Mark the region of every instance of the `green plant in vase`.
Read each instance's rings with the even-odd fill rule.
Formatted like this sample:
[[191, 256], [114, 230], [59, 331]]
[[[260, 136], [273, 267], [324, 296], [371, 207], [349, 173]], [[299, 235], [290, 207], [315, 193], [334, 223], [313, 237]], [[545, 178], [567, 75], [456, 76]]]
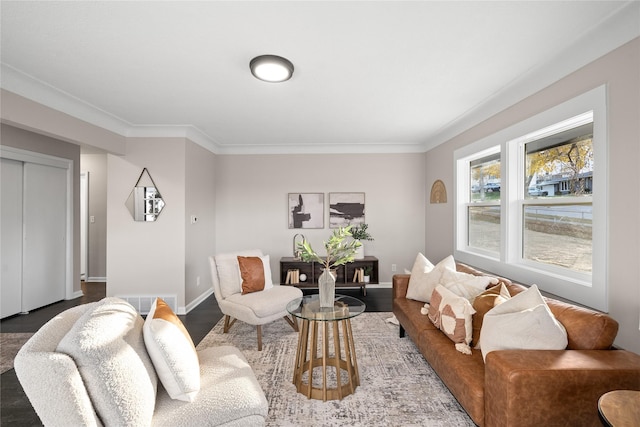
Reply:
[[320, 256], [316, 252], [306, 240], [306, 239], [297, 245], [297, 250], [299, 251], [301, 259], [306, 262], [316, 262], [324, 266], [324, 270], [318, 280], [321, 307], [333, 307], [334, 303], [335, 289], [335, 282], [336, 278], [331, 273], [331, 268], [342, 265], [354, 261], [357, 250], [362, 244], [357, 240], [349, 239], [352, 235], [351, 230], [351, 226], [335, 229], [330, 237], [327, 241], [322, 241], [326, 252], [326, 256]]
[[368, 283], [370, 281], [370, 277], [373, 271], [373, 270], [372, 266], [365, 266], [363, 269], [363, 274], [364, 278], [363, 279], [365, 283]]
[[[351, 232], [353, 240], [354, 239], [361, 242], [366, 241], [364, 240], [372, 241], [374, 240], [372, 236], [368, 231], [368, 224], [363, 223], [359, 226], [354, 226]], [[361, 245], [356, 254], [354, 259], [363, 259], [365, 256], [364, 249], [364, 245]]]
[[374, 239], [371, 234], [367, 231], [368, 229], [368, 224], [364, 223], [359, 226], [353, 227], [353, 229], [351, 232], [352, 238], [361, 241], [365, 240], [372, 241], [374, 240]]

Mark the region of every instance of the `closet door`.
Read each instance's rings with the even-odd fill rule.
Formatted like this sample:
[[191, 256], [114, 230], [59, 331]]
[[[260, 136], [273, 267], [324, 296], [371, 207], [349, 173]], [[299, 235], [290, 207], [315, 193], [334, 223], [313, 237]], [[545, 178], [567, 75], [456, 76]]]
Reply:
[[24, 224], [23, 259], [22, 311], [28, 311], [65, 299], [66, 263], [66, 242], [67, 170], [56, 167], [32, 163], [24, 163], [23, 217]]
[[21, 312], [22, 262], [22, 238], [23, 228], [22, 223], [23, 166], [22, 162], [2, 158], [0, 166], [0, 234], [1, 238], [0, 257], [1, 264], [0, 281], [0, 319]]

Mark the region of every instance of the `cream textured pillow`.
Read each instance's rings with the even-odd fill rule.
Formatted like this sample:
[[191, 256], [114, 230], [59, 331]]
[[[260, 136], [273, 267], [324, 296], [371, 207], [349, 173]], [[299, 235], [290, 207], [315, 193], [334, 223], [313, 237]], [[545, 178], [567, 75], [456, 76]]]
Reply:
[[428, 316], [432, 323], [453, 341], [457, 350], [465, 354], [471, 354], [470, 344], [472, 339], [472, 316], [475, 311], [468, 300], [453, 293], [441, 285], [438, 285], [433, 292], [428, 310]]
[[171, 309], [160, 297], [152, 305], [143, 327], [144, 339], [147, 350], [162, 384], [171, 398], [189, 402], [194, 400], [200, 389], [200, 369], [199, 362], [195, 347], [189, 334], [180, 320]]
[[566, 331], [563, 325], [557, 320], [548, 307], [535, 284], [529, 288], [490, 310], [485, 314], [479, 340], [483, 358], [491, 351], [509, 349], [536, 349], [559, 350], [565, 349], [568, 343]]
[[270, 266], [270, 256], [268, 255], [263, 255], [265, 256], [260, 256], [260, 257], [262, 261], [264, 270], [265, 278], [265, 285], [264, 289], [266, 290], [272, 288], [274, 285], [272, 279], [272, 274]]
[[406, 298], [424, 302], [429, 302], [432, 294], [435, 288], [440, 282], [443, 272], [447, 267], [455, 270], [456, 267], [454, 258], [451, 255], [442, 260], [435, 266], [421, 253], [419, 253], [414, 263], [408, 285]]
[[457, 295], [466, 298], [472, 303], [475, 298], [480, 294], [485, 291], [488, 285], [498, 283], [498, 279], [490, 276], [479, 276], [472, 274], [456, 271], [455, 269], [445, 268], [442, 275], [440, 283], [448, 289]]

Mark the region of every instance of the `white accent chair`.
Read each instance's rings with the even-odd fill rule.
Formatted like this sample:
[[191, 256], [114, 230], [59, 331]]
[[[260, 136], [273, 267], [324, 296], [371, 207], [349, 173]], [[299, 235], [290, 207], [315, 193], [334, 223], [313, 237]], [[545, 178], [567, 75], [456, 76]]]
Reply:
[[159, 380], [143, 339], [143, 319], [131, 305], [119, 298], [106, 298], [100, 301], [73, 307], [55, 316], [33, 335], [19, 351], [14, 362], [16, 376], [44, 426], [176, 426], [185, 427], [220, 426], [264, 426], [268, 415], [268, 402], [252, 369], [238, 348], [230, 346], [220, 346], [204, 348], [197, 351], [200, 371], [200, 390], [192, 402], [172, 399]]
[[[245, 250], [232, 253], [221, 254], [209, 256], [214, 293], [220, 309], [225, 316], [224, 333], [227, 333], [236, 320], [257, 326], [258, 351], [262, 351], [262, 325], [269, 323], [280, 318], [284, 318], [294, 330], [298, 331], [297, 321], [294, 316], [289, 316], [286, 307], [289, 302], [303, 295], [301, 290], [292, 286], [282, 286], [272, 283], [268, 255], [264, 256], [260, 250]], [[237, 260], [237, 256], [264, 257], [265, 275], [266, 281], [264, 290], [250, 293], [242, 294], [242, 281]]]

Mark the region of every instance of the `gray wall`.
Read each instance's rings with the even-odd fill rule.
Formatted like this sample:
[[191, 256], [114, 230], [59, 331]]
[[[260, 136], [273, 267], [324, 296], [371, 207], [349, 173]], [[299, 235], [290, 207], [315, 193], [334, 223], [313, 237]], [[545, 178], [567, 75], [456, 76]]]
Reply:
[[[212, 288], [212, 283], [208, 259], [215, 251], [216, 234], [215, 229], [215, 197], [216, 193], [215, 182], [215, 155], [209, 151], [187, 140], [186, 145], [185, 160], [186, 164], [185, 173], [185, 217], [184, 221], [186, 242], [185, 249], [185, 299], [188, 304], [196, 302]], [[191, 220], [192, 214], [197, 218], [197, 222], [192, 225]]]
[[[329, 192], [365, 192], [365, 217], [375, 241], [365, 243], [366, 254], [378, 257], [380, 261], [380, 282], [391, 282], [391, 264], [397, 264], [398, 273], [411, 267], [418, 251], [424, 251], [426, 187], [425, 180], [424, 154], [345, 154], [341, 155], [221, 155], [216, 157], [216, 252], [221, 253], [242, 249], [257, 248], [270, 255], [274, 281], [279, 277], [279, 258], [292, 255], [292, 242], [294, 234], [302, 232], [318, 252], [323, 253], [322, 241], [328, 239], [333, 229], [328, 228]], [[325, 216], [323, 229], [288, 229], [288, 193], [325, 193]]]
[[[638, 218], [640, 207], [640, 175], [637, 170], [640, 157], [640, 38], [631, 42], [590, 64], [543, 90], [511, 107], [427, 153], [425, 166], [427, 182], [441, 178], [450, 189], [453, 185], [453, 151], [537, 114], [605, 83], [608, 91], [609, 158], [609, 218], [608, 237], [609, 241], [608, 264], [609, 312], [620, 324], [616, 345], [640, 353], [640, 229]], [[442, 205], [427, 205], [425, 220], [426, 255], [431, 259], [438, 260], [453, 252], [454, 237], [454, 206], [452, 202]], [[429, 244], [435, 241], [437, 245]]]
[[[107, 251], [107, 296], [122, 296], [143, 295], [152, 296], [173, 295], [177, 297], [178, 310], [182, 311], [185, 306], [185, 183], [184, 173], [185, 140], [181, 138], [137, 138], [128, 140], [126, 156], [108, 155], [107, 162], [108, 183], [107, 190], [107, 218], [108, 228]], [[166, 204], [156, 222], [135, 222], [125, 204], [144, 167], [148, 170]]]

